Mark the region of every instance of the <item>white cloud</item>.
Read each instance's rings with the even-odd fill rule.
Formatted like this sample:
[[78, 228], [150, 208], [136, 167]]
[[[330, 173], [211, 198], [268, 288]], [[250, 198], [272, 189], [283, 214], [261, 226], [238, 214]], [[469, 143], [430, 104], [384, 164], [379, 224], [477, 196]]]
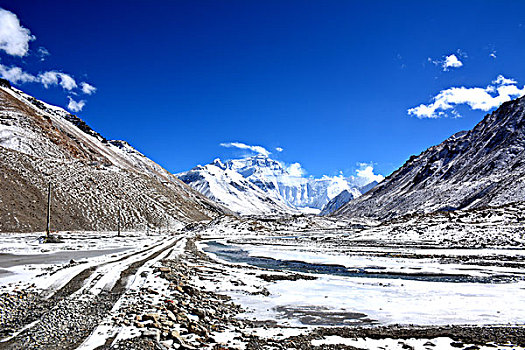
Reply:
[[61, 79], [60, 84], [63, 88], [67, 90], [71, 90], [77, 87], [76, 81], [69, 75], [64, 73], [59, 73], [59, 75]]
[[491, 57], [495, 59], [497, 57], [496, 52], [494, 49], [489, 55]]
[[465, 88], [467, 87], [453, 87], [440, 91], [436, 96], [432, 98], [432, 103], [411, 108], [407, 111], [409, 115], [413, 115], [419, 118], [437, 118], [447, 116], [447, 111], [456, 116], [460, 116], [454, 108], [456, 105], [467, 105], [474, 110], [478, 110], [487, 111], [498, 106], [507, 101], [525, 95], [525, 85], [520, 89], [515, 80], [506, 78], [500, 75], [485, 88], [479, 87]]
[[96, 87], [93, 86], [85, 82], [82, 82], [81, 84], [81, 88], [83, 92], [84, 93], [90, 95], [97, 91]]
[[43, 47], [39, 47], [37, 51], [38, 56], [40, 57], [41, 61], [44, 61], [46, 57], [50, 55], [50, 53], [47, 49]]
[[[497, 85], [516, 85], [517, 83], [517, 81], [513, 79], [509, 79], [502, 76], [503, 75], [498, 75], [498, 77], [492, 83], [492, 84]], [[493, 88], [492, 85], [491, 88]]]
[[47, 88], [53, 85], [57, 85], [59, 81], [58, 78], [58, 74], [55, 72], [51, 71], [39, 74], [39, 78], [41, 83]]
[[[49, 88], [50, 86], [59, 85], [64, 89], [70, 91], [78, 87], [74, 78], [68, 74], [56, 71], [49, 71], [41, 73], [35, 76], [22, 70], [20, 67], [10, 67], [0, 64], [0, 76], [5, 79], [6, 79], [15, 84], [18, 84], [30, 82], [37, 82], [43, 84], [45, 88]], [[81, 83], [88, 85], [87, 87], [83, 85], [81, 90], [87, 93], [86, 91], [95, 92], [96, 88], [86, 83]]]
[[427, 61], [437, 66], [441, 67], [443, 71], [448, 71], [452, 68], [458, 68], [463, 66], [462, 60], [467, 58], [469, 56], [465, 52], [458, 48], [455, 53], [445, 56], [440, 59], [434, 60], [428, 56]]
[[450, 54], [452, 55], [447, 56], [443, 62], [442, 67], [444, 71], [448, 71], [450, 67], [451, 68], [458, 68], [463, 66], [463, 64], [458, 58], [455, 54]]
[[380, 182], [384, 179], [383, 175], [374, 173], [374, 168], [372, 163], [358, 163], [359, 167], [356, 171], [357, 176], [355, 178], [356, 183], [360, 186], [364, 186], [374, 181]]
[[69, 75], [68, 74], [56, 71], [48, 71], [43, 73], [39, 74], [39, 78], [41, 83], [47, 88], [50, 86], [59, 84], [64, 89], [70, 91], [77, 87], [77, 84], [74, 78]]
[[286, 171], [290, 174], [289, 175], [296, 177], [302, 177], [306, 172], [302, 167], [300, 163], [296, 162], [286, 167]]
[[86, 101], [84, 100], [77, 101], [73, 100], [70, 96], [68, 96], [69, 102], [67, 108], [72, 111], [74, 112], [78, 112], [82, 110], [84, 107], [86, 103]]
[[34, 82], [38, 81], [38, 78], [24, 71], [19, 67], [8, 67], [4, 65], [0, 64], [0, 76], [4, 79], [6, 79], [15, 84], [25, 83], [30, 82]]
[[29, 29], [22, 27], [18, 18], [14, 13], [0, 8], [0, 50], [4, 51], [9, 55], [22, 57], [28, 53], [29, 47], [29, 42], [36, 38], [30, 33]]
[[284, 149], [280, 147], [276, 147], [275, 150], [278, 152], [282, 152], [283, 150]]
[[230, 148], [234, 147], [232, 148], [246, 149], [256, 153], [261, 154], [267, 156], [271, 154], [271, 152], [270, 152], [263, 147], [261, 146], [255, 146], [249, 145], [239, 142], [228, 142], [226, 143], [220, 143], [220, 146]]

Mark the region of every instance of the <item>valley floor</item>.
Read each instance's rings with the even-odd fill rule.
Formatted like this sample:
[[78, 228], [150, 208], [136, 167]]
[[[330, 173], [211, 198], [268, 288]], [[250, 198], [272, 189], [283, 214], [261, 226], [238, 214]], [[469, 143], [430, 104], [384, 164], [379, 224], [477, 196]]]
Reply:
[[196, 225], [189, 231], [167, 234], [125, 233], [121, 238], [112, 233], [62, 233], [64, 243], [38, 244], [38, 235], [11, 234], [0, 236], [0, 338], [0, 349], [103, 349], [110, 348], [133, 349], [507, 349], [525, 349], [525, 249], [515, 244], [522, 234], [512, 225], [506, 240], [476, 248], [460, 247], [455, 241], [445, 245], [398, 235], [395, 241], [382, 239], [377, 226], [349, 225], [317, 219], [297, 218], [292, 221], [223, 218], [207, 225]]

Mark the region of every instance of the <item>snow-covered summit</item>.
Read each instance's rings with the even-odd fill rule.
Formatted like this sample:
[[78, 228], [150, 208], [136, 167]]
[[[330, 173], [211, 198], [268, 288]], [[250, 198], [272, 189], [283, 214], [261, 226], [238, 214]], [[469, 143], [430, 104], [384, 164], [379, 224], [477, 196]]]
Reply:
[[[219, 158], [204, 167], [198, 166], [187, 172], [179, 174], [179, 178], [190, 186], [214, 200], [241, 214], [267, 213], [279, 211], [288, 212], [296, 212], [319, 213], [328, 202], [345, 190], [353, 194], [353, 198], [358, 197], [361, 193], [352, 180], [341, 175], [337, 176], [325, 176], [318, 178], [298, 176], [290, 173], [282, 163], [262, 154], [245, 158], [229, 160], [223, 163]], [[264, 205], [259, 204], [254, 205], [253, 197], [263, 201]]]
[[234, 212], [245, 215], [257, 215], [287, 213], [297, 212], [287, 206], [282, 199], [274, 196], [264, 191], [255, 184], [236, 171], [230, 168], [219, 159], [215, 159], [213, 162], [204, 166], [199, 165], [187, 172], [178, 175], [181, 180], [199, 192], [218, 203], [222, 204]]

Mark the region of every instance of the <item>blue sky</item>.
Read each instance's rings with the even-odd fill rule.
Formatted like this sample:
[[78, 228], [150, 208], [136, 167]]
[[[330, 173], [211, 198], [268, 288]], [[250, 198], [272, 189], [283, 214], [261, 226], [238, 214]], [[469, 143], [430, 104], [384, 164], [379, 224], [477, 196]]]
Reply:
[[[523, 94], [525, 78], [525, 1], [519, 1], [245, 1], [18, 1], [0, 1], [0, 7], [15, 16], [26, 31], [26, 39], [9, 34], [3, 43], [0, 30], [0, 75], [19, 79], [15, 86], [47, 102], [78, 110], [77, 114], [96, 130], [110, 139], [123, 139], [172, 172], [180, 172], [211, 161], [216, 157], [231, 158], [255, 153], [247, 149], [220, 146], [232, 142], [261, 146], [275, 158], [287, 164], [298, 162], [311, 176], [353, 174], [360, 163], [373, 163], [376, 172], [387, 175], [403, 164], [408, 157], [440, 142], [455, 132], [471, 128], [502, 101]], [[0, 19], [13, 19], [4, 11]], [[68, 77], [73, 78], [77, 86], [73, 88]]]

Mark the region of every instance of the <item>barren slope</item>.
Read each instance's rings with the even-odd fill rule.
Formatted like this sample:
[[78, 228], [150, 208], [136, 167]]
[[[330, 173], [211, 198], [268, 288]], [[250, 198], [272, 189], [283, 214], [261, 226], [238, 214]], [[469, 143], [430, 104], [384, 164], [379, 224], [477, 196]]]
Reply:
[[180, 226], [189, 222], [206, 220], [224, 213], [223, 208], [191, 189], [164, 169], [122, 141], [108, 141], [90, 128], [80, 119], [59, 108], [45, 104], [9, 86], [3, 81], [0, 88], [0, 232], [44, 230], [45, 221], [45, 208], [47, 197], [47, 183], [53, 183], [52, 229], [59, 230], [81, 229], [88, 230], [116, 229], [118, 207], [122, 207], [122, 220], [124, 229], [145, 228], [147, 223], [152, 227]]
[[338, 210], [334, 215], [351, 216], [365, 216], [383, 219], [413, 213], [475, 208], [483, 206], [497, 206], [512, 202], [525, 200], [525, 98], [523, 97], [504, 104], [487, 116], [471, 130], [457, 133], [439, 145], [431, 147], [418, 156], [412, 156], [406, 163], [368, 193], [350, 202]]

